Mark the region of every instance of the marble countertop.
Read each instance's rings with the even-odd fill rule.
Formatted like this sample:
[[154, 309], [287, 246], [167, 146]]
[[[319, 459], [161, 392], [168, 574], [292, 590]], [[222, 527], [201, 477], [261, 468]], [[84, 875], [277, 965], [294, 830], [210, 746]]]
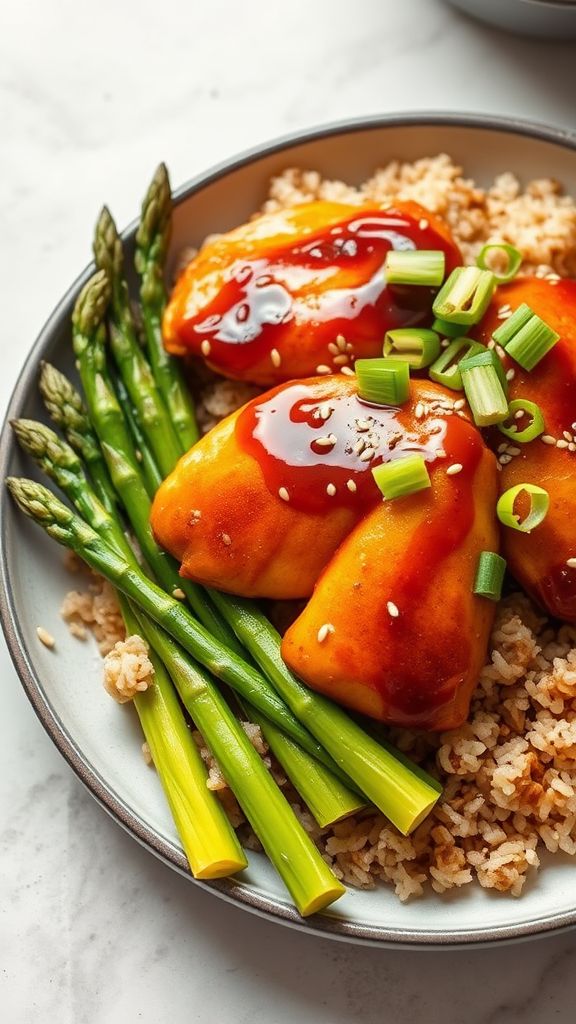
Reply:
[[[94, 9], [72, 0], [24, 0], [3, 8], [0, 38], [1, 208], [0, 278], [4, 295], [0, 358], [0, 405], [4, 408], [24, 356], [53, 305], [86, 260], [93, 220], [105, 197], [121, 225], [135, 216], [140, 191], [160, 157], [167, 161], [176, 184], [235, 151], [290, 130], [336, 118], [396, 110], [449, 109], [519, 115], [574, 129], [574, 46], [535, 43], [503, 36], [466, 20], [438, 0], [296, 0], [284, 5], [264, 0], [243, 4], [102, 0]], [[0, 1003], [5, 1024], [105, 1024], [195, 1021], [222, 1024], [336, 1024], [346, 1021], [446, 1024], [499, 1024], [573, 1021], [576, 994], [576, 939], [574, 933], [511, 947], [448, 953], [373, 950], [304, 936], [256, 918], [206, 895], [161, 865], [110, 821], [77, 781], [38, 724], [20, 688], [2, 640], [0, 654], [3, 706], [0, 718]]]

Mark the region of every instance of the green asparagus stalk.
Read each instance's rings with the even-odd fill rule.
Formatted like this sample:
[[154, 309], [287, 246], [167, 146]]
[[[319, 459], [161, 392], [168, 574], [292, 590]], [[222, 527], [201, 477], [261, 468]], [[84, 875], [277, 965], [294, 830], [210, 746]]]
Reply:
[[135, 448], [136, 455], [144, 480], [145, 487], [149, 494], [155, 494], [162, 482], [163, 478], [142, 431], [128, 392], [121, 377], [116, 377], [113, 382], [113, 386], [124, 414]]
[[93, 431], [86, 409], [79, 393], [65, 375], [47, 362], [42, 362], [39, 383], [40, 391], [46, 407], [52, 419], [62, 430], [70, 446], [85, 462], [96, 492], [100, 500], [110, 513], [114, 514], [117, 509], [118, 499], [114, 489], [96, 436]]
[[364, 794], [405, 834], [410, 834], [428, 814], [439, 798], [441, 788], [437, 781], [420, 769], [414, 770], [366, 732], [339, 707], [305, 686], [292, 674], [283, 661], [280, 648], [281, 638], [273, 626], [252, 602], [236, 597], [227, 597], [211, 592], [216, 606], [298, 720], [305, 725], [341, 768], [359, 787]]
[[166, 477], [170, 473], [182, 453], [180, 442], [170, 419], [166, 414], [164, 402], [151, 369], [137, 338], [123, 266], [123, 247], [113, 219], [108, 209], [104, 206], [96, 226], [93, 247], [96, 266], [106, 272], [111, 283], [111, 300], [109, 312], [110, 334], [110, 346], [119, 372], [136, 413], [137, 422], [147, 440], [162, 477]]
[[131, 547], [116, 516], [111, 514], [99, 499], [86, 477], [80, 459], [71, 447], [53, 431], [42, 423], [25, 419], [11, 421], [11, 425], [21, 447], [57, 485], [75, 506], [80, 514], [104, 540], [108, 544], [116, 549], [134, 566], [138, 565]]
[[171, 191], [167, 168], [161, 163], [156, 172], [143, 202], [140, 224], [136, 236], [135, 266], [140, 278], [140, 297], [149, 358], [153, 373], [165, 403], [170, 412], [173, 424], [179, 440], [182, 453], [188, 450], [199, 438], [192, 400], [178, 364], [165, 350], [162, 339], [162, 316], [166, 302], [166, 288], [164, 280], [164, 268], [171, 229], [172, 207]]
[[[185, 852], [194, 878], [211, 879], [234, 874], [247, 866], [246, 857], [218, 799], [207, 787], [207, 771], [188, 728], [166, 669], [153, 649], [148, 653], [154, 668], [154, 683], [147, 691], [134, 695], [133, 702], [136, 710]], [[127, 635], [141, 633], [140, 625], [127, 600], [119, 595]]]
[[213, 674], [229, 685], [305, 749], [338, 775], [342, 772], [324, 750], [299, 723], [273, 689], [257, 670], [219, 643], [181, 604], [151, 581], [140, 568], [134, 568], [120, 553], [106, 545], [92, 527], [65, 505], [49, 490], [37, 482], [22, 478], [8, 478], [7, 485], [18, 506], [60, 544], [73, 550], [92, 568], [107, 579], [161, 626], [192, 656]]
[[239, 723], [205, 671], [191, 661], [172, 639], [148, 618], [139, 614], [141, 631], [167, 667], [182, 701], [219, 764], [246, 817], [287, 887], [301, 915], [307, 916], [324, 908], [344, 894], [345, 889], [335, 877], [306, 833]]

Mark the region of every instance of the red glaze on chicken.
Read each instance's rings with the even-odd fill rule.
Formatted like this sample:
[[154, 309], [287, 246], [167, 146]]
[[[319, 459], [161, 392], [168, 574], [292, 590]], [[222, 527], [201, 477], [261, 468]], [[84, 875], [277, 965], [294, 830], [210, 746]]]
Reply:
[[[504, 354], [503, 359], [506, 369], [515, 371], [509, 386], [510, 399], [525, 398], [538, 404], [544, 416], [547, 443], [540, 438], [527, 444], [508, 443], [519, 451], [501, 468], [501, 490], [526, 482], [539, 485], [548, 491], [551, 503], [545, 520], [530, 535], [505, 527], [502, 532], [503, 551], [511, 572], [521, 585], [553, 615], [570, 622], [576, 622], [576, 567], [567, 564], [576, 557], [576, 281], [564, 280], [554, 283], [531, 276], [500, 287], [482, 323], [478, 337], [486, 343], [502, 321], [498, 312], [508, 307], [513, 311], [524, 302], [562, 337], [530, 374]], [[495, 447], [506, 440], [498, 431], [494, 431], [491, 442]]]
[[429, 322], [433, 291], [426, 287], [387, 285], [382, 268], [389, 249], [440, 249], [445, 253], [447, 273], [461, 261], [459, 252], [444, 223], [414, 202], [399, 202], [388, 208], [317, 201], [259, 217], [205, 245], [178, 279], [164, 316], [163, 331], [166, 349], [173, 354], [203, 356], [211, 367], [228, 377], [268, 385], [350, 367], [356, 357], [380, 356], [386, 330]]

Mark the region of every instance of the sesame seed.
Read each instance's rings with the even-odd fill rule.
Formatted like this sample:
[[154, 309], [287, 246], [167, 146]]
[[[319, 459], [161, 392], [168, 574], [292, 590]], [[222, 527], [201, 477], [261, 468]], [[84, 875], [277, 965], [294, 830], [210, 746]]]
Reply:
[[348, 348], [350, 349], [353, 347], [350, 345], [348, 345], [344, 336], [340, 334], [336, 339], [336, 343], [340, 351], [343, 352]]
[[50, 649], [54, 648], [55, 644], [55, 640], [53, 636], [44, 628], [41, 626], [36, 627], [36, 633], [38, 638], [44, 646]]
[[571, 568], [576, 568], [576, 557], [569, 557], [566, 561], [566, 565]]
[[516, 419], [521, 419], [524, 415], [524, 410], [522, 409], [518, 409], [514, 415], [515, 420]]
[[315, 439], [313, 443], [319, 446], [324, 447], [333, 447], [337, 440], [337, 438], [332, 434], [325, 436]]
[[427, 229], [429, 225], [429, 221], [425, 218], [421, 218], [419, 221], [419, 226], [420, 230], [425, 230]]
[[466, 404], [466, 400], [464, 399], [458, 399], [458, 400], [454, 402], [454, 409], [456, 410], [460, 410], [464, 408]]
[[487, 348], [492, 351], [495, 347], [496, 343], [494, 339], [490, 339], [487, 344]]
[[139, 449], [135, 449], [135, 455], [138, 462], [142, 462], [142, 454], [140, 450]]
[[495, 345], [495, 350], [498, 356], [502, 359], [504, 358], [506, 353], [505, 352], [504, 348], [498, 344]]
[[333, 409], [328, 403], [321, 405], [318, 411], [321, 418], [327, 420], [330, 416], [333, 410]]
[[501, 465], [505, 465], [512, 461], [512, 457], [508, 454], [505, 453], [500, 456], [499, 457], [499, 461]]
[[567, 430], [563, 431], [563, 437], [569, 442], [573, 440], [572, 436]]
[[570, 442], [568, 445], [568, 451], [572, 452], [576, 451], [576, 443], [574, 442]]
[[513, 446], [508, 446], [507, 453], [511, 456], [515, 457], [521, 454], [521, 449], [517, 447]]
[[318, 631], [317, 635], [317, 639], [318, 643], [323, 643], [327, 639], [328, 635], [335, 632], [335, 627], [330, 623], [324, 623]]
[[498, 453], [500, 454], [506, 451], [508, 446], [506, 442], [502, 442], [504, 443], [499, 444], [497, 450]]
[[393, 618], [399, 617], [399, 610], [395, 603], [391, 601], [387, 601], [387, 610], [389, 614]]
[[556, 439], [551, 435], [546, 434], [541, 436], [541, 441], [544, 443], [548, 445], [556, 445]]
[[442, 348], [446, 348], [448, 347], [450, 343], [449, 339], [445, 338], [441, 340], [441, 346]]
[[340, 372], [345, 375], [351, 376], [355, 376], [355, 372], [354, 371], [351, 367], [347, 366], [342, 366]]
[[340, 350], [337, 344], [333, 342], [329, 342], [327, 347], [328, 347], [329, 352], [332, 354], [337, 355]]
[[347, 487], [350, 492], [355, 493], [357, 490], [357, 486], [354, 480], [350, 479], [349, 479], [346, 484]]
[[172, 595], [175, 599], [180, 600], [185, 600], [186, 596], [185, 592], [180, 588], [176, 588], [172, 591]]
[[360, 461], [364, 461], [364, 462], [368, 461], [373, 458], [376, 453], [374, 448], [366, 448], [360, 455]]
[[424, 408], [422, 403], [418, 402], [415, 409], [415, 413], [414, 414], [417, 419], [421, 419], [424, 415]]
[[334, 357], [333, 360], [334, 365], [339, 366], [343, 366], [349, 363], [349, 356], [344, 353]]
[[458, 474], [463, 470], [463, 465], [459, 463], [454, 463], [449, 466], [446, 471], [447, 475], [451, 475], [450, 476]]
[[316, 373], [322, 375], [330, 374], [332, 372], [331, 371], [330, 367], [324, 364], [321, 364], [316, 367]]
[[275, 367], [279, 367], [281, 363], [281, 356], [279, 352], [276, 348], [273, 348], [270, 353], [270, 357], [272, 362]]
[[356, 419], [356, 430], [359, 432], [364, 432], [370, 430], [370, 421], [365, 419]]
[[356, 441], [352, 449], [353, 454], [360, 455], [363, 451], [365, 447], [365, 441], [361, 438], [357, 441]]
[[209, 357], [211, 350], [211, 344], [208, 339], [204, 339], [201, 343], [201, 352], [204, 357]]
[[461, 418], [467, 420], [468, 418], [467, 414], [465, 411], [461, 410], [456, 410], [456, 415]]
[[560, 439], [556, 441], [556, 447], [560, 449], [564, 449], [568, 447], [569, 442], [564, 439]]
[[289, 493], [286, 487], [283, 486], [279, 488], [278, 493], [279, 496], [283, 501], [288, 502], [290, 499]]
[[336, 486], [332, 483], [329, 483], [326, 488], [326, 492], [329, 496], [333, 496], [336, 494], [337, 490]]
[[514, 379], [515, 375], [515, 369], [511, 368], [507, 370], [506, 375], [506, 379], [510, 381]]
[[226, 546], [230, 546], [232, 542], [230, 536], [226, 533], [222, 533], [221, 536], [222, 541]]
[[443, 448], [440, 448], [436, 449], [435, 454], [436, 458], [444, 458], [446, 457], [446, 453], [444, 449]]

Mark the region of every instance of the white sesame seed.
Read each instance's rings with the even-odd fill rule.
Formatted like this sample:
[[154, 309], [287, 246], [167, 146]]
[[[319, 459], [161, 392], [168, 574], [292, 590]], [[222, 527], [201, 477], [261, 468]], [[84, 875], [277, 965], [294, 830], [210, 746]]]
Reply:
[[502, 443], [498, 445], [497, 452], [500, 454], [506, 451], [508, 446], [506, 442], [502, 442]]
[[503, 347], [498, 344], [495, 345], [495, 350], [498, 356], [502, 359], [505, 357], [505, 351]]
[[44, 628], [41, 626], [36, 627], [36, 633], [38, 638], [44, 646], [50, 649], [54, 648], [55, 644], [55, 640], [53, 636]]
[[320, 375], [325, 375], [331, 373], [330, 367], [324, 364], [321, 364], [316, 367], [316, 373]]
[[399, 617], [399, 610], [395, 603], [391, 601], [387, 601], [387, 610], [389, 614], [393, 618]]
[[221, 536], [222, 541], [226, 546], [230, 546], [232, 542], [230, 536], [226, 533], [222, 533]]
[[349, 363], [349, 357], [345, 352], [334, 357], [333, 360], [334, 365], [341, 367]]
[[458, 474], [463, 470], [463, 465], [459, 463], [454, 463], [449, 466], [446, 471], [447, 475], [451, 475], [450, 476]]
[[328, 347], [329, 352], [334, 355], [337, 355], [340, 350], [337, 344], [333, 342], [329, 342], [327, 347]]
[[506, 454], [502, 454], [499, 458], [499, 463], [500, 461], [501, 465], [505, 465], [512, 461], [512, 457], [510, 455]]
[[456, 410], [460, 410], [464, 408], [466, 404], [466, 400], [464, 399], [458, 399], [458, 400], [454, 402], [454, 409]]
[[135, 455], [138, 462], [142, 462], [142, 454], [140, 450], [139, 449], [135, 449]]
[[324, 623], [318, 631], [317, 635], [317, 639], [318, 643], [323, 643], [327, 638], [329, 634], [333, 634], [335, 631], [335, 627], [330, 623]]
[[175, 599], [180, 600], [185, 600], [186, 596], [185, 592], [180, 588], [176, 588], [172, 591], [172, 595]]
[[356, 419], [356, 428], [357, 432], [364, 432], [370, 430], [370, 421], [366, 419]]
[[278, 493], [279, 496], [283, 501], [288, 502], [290, 499], [289, 493], [286, 487], [283, 486], [279, 488]]
[[569, 442], [573, 440], [572, 436], [567, 430], [563, 431], [563, 437]]
[[349, 479], [346, 484], [347, 487], [350, 492], [355, 493], [357, 490], [357, 486], [354, 480], [350, 479]]
[[417, 419], [421, 419], [424, 415], [424, 408], [422, 403], [418, 402], [416, 406], [414, 414]]
[[201, 352], [204, 357], [209, 357], [211, 350], [211, 344], [208, 339], [204, 339], [201, 343]]
[[347, 366], [342, 366], [340, 372], [345, 375], [350, 376], [355, 376], [355, 372], [351, 367]]
[[368, 461], [373, 458], [376, 453], [374, 448], [366, 448], [360, 455], [360, 461], [364, 461], [364, 462]]
[[468, 416], [466, 412], [462, 410], [457, 410], [456, 413], [457, 416], [463, 419], [468, 420]]
[[273, 348], [270, 353], [270, 357], [272, 362], [275, 367], [279, 367], [281, 364], [281, 356], [279, 352], [276, 348]]
[[312, 442], [319, 446], [324, 447], [333, 447], [337, 440], [334, 434], [330, 434], [316, 439]]
[[509, 381], [513, 380], [515, 376], [515, 369], [511, 368], [507, 370], [506, 375], [506, 379]]
[[546, 434], [545, 434], [541, 436], [541, 441], [546, 444], [549, 445], [554, 445], [556, 444], [556, 440], [553, 436]]
[[495, 347], [496, 343], [494, 339], [490, 339], [487, 344], [487, 348], [492, 351]]
[[320, 416], [323, 420], [327, 420], [330, 416], [333, 410], [333, 408], [327, 402], [320, 407], [318, 411]]
[[566, 565], [571, 568], [576, 568], [576, 557], [569, 557], [566, 561]]
[[333, 483], [329, 483], [326, 488], [326, 492], [329, 496], [333, 496], [337, 493], [337, 489], [335, 485]]
[[568, 451], [572, 452], [576, 451], [576, 443], [574, 442], [570, 442], [568, 445]]
[[442, 348], [446, 348], [449, 346], [450, 342], [451, 341], [447, 338], [445, 338], [441, 340], [441, 346]]
[[348, 348], [352, 349], [352, 345], [348, 346], [346, 340], [344, 336], [340, 334], [336, 339], [336, 343], [340, 351], [344, 352]]
[[515, 420], [516, 419], [521, 419], [524, 415], [524, 410], [522, 409], [518, 409], [514, 415]]
[[576, 422], [574, 422], [571, 424], [571, 428], [574, 430], [576, 430]]
[[353, 446], [352, 450], [353, 454], [357, 455], [361, 454], [365, 447], [365, 443], [364, 439], [360, 438]]
[[498, 312], [497, 317], [500, 320], [504, 320], [510, 317], [512, 312], [509, 308], [508, 310], [502, 310]]
[[446, 457], [446, 453], [444, 449], [443, 448], [440, 448], [436, 449], [435, 454], [436, 458], [444, 458]]
[[564, 449], [568, 447], [569, 442], [562, 438], [556, 441], [556, 447], [560, 449]]
[[513, 446], [508, 446], [507, 453], [511, 456], [515, 457], [521, 454], [521, 449], [517, 447]]

